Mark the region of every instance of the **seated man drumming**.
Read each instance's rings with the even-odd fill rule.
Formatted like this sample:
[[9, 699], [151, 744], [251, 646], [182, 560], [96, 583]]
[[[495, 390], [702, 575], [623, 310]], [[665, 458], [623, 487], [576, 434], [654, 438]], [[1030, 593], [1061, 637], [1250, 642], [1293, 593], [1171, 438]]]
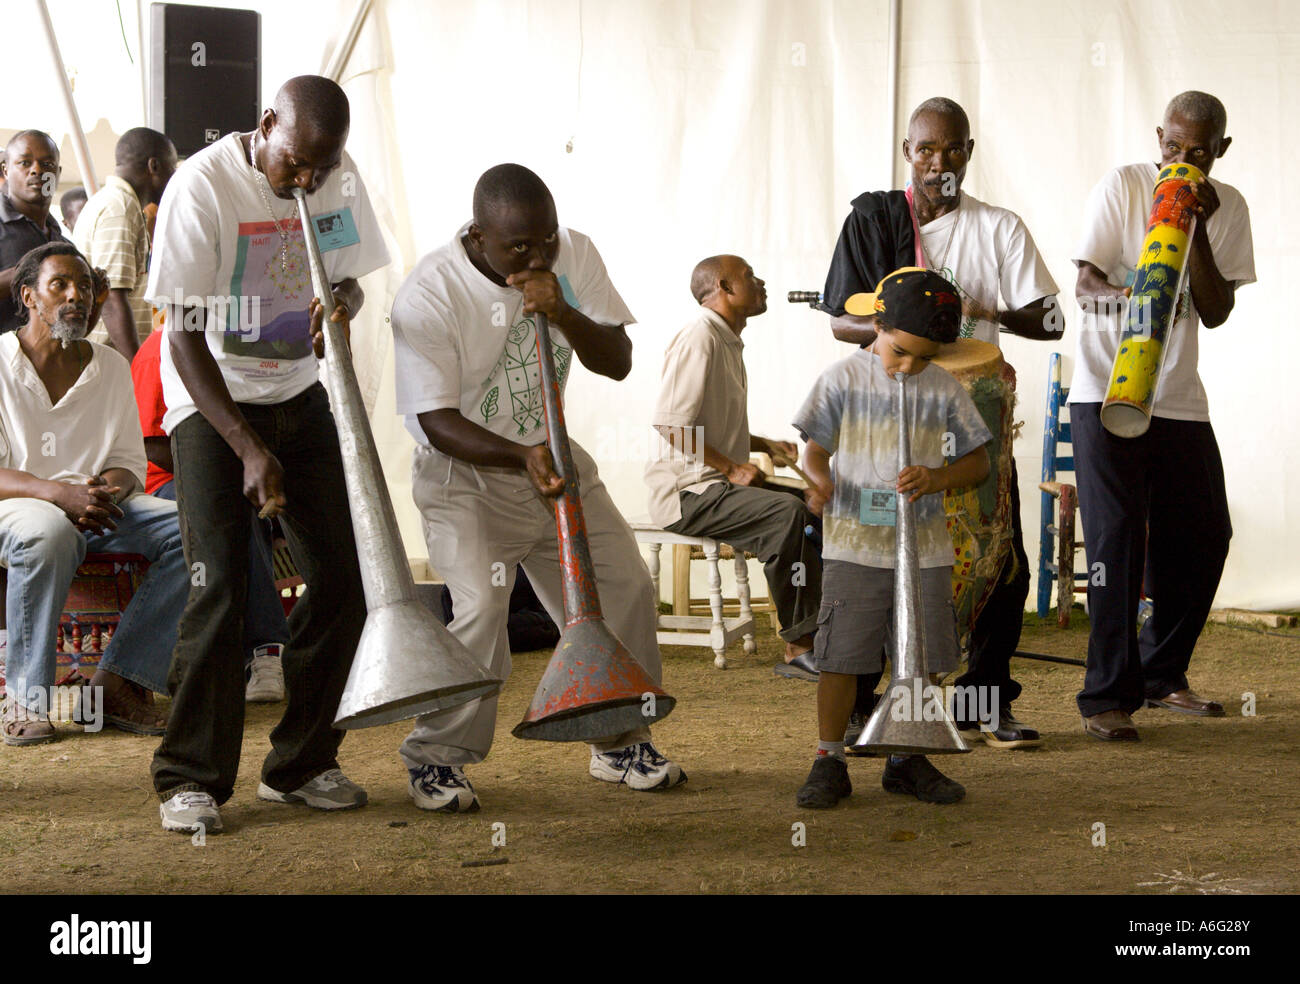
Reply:
[[780, 636], [786, 643], [785, 662], [774, 669], [777, 674], [817, 680], [817, 672], [810, 658], [821, 596], [821, 560], [819, 550], [805, 534], [805, 528], [816, 521], [797, 497], [760, 487], [764, 476], [748, 459], [751, 449], [795, 459], [797, 451], [793, 444], [760, 438], [748, 432], [747, 385], [741, 334], [749, 319], [767, 311], [764, 283], [741, 257], [723, 254], [699, 261], [692, 275], [691, 290], [702, 311], [672, 341], [666, 350], [661, 389], [651, 423], [666, 442], [646, 468], [651, 520], [669, 532], [717, 539], [737, 549], [754, 553], [763, 562], [770, 594], [782, 625]]

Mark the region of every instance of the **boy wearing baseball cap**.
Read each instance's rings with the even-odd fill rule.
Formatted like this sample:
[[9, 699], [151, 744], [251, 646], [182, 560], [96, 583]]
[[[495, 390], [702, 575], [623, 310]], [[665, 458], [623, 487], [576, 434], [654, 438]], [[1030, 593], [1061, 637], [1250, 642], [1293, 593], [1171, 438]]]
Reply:
[[[829, 808], [851, 793], [842, 737], [855, 701], [858, 675], [868, 676], [873, 689], [883, 672], [882, 651], [891, 644], [895, 556], [895, 495], [907, 494], [914, 503], [923, 617], [929, 672], [940, 676], [957, 668], [959, 652], [951, 586], [953, 551], [942, 508], [941, 491], [976, 484], [988, 474], [989, 462], [984, 446], [992, 436], [967, 393], [950, 373], [931, 363], [941, 344], [957, 339], [961, 305], [954, 286], [934, 272], [902, 267], [882, 280], [875, 293], [849, 299], [875, 318], [878, 334], [872, 345], [828, 368], [817, 381], [793, 423], [807, 441], [804, 468], [817, 486], [808, 506], [823, 515], [823, 590], [814, 650], [818, 670], [818, 751], [812, 770], [796, 797], [799, 807]], [[955, 803], [965, 795], [964, 787], [942, 775], [923, 755], [890, 755], [881, 780], [886, 791], [911, 794], [926, 802]], [[911, 465], [898, 471], [898, 386], [893, 377], [900, 372], [908, 375]]]

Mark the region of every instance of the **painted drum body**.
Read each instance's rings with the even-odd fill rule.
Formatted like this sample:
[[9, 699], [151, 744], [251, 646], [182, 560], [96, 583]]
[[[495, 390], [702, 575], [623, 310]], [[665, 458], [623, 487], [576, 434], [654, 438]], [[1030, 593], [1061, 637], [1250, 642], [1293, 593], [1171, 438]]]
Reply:
[[1204, 180], [1205, 174], [1191, 164], [1173, 164], [1159, 171], [1142, 250], [1128, 303], [1126, 319], [1100, 415], [1101, 423], [1111, 433], [1121, 437], [1136, 437], [1146, 432], [1155, 403], [1168, 334], [1178, 317], [1178, 301], [1187, 278], [1189, 245], [1195, 226], [1197, 200], [1190, 185]]
[[948, 531], [954, 546], [953, 599], [959, 636], [965, 639], [1000, 578], [1012, 574], [1002, 569], [1011, 553], [1012, 522], [1011, 505], [1013, 418], [1016, 379], [1014, 370], [1004, 361], [996, 345], [973, 339], [962, 339], [942, 347], [933, 362], [953, 374], [970, 395], [993, 438], [987, 448], [990, 461], [990, 474], [979, 485], [944, 491], [943, 505]]

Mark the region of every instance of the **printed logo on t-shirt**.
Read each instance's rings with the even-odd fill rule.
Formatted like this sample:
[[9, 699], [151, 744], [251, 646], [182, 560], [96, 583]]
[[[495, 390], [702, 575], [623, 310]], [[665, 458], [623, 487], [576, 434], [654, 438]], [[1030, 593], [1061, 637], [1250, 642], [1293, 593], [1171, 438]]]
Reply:
[[235, 263], [231, 278], [231, 303], [226, 312], [222, 351], [233, 356], [275, 361], [302, 359], [312, 354], [308, 309], [313, 293], [301, 223], [296, 218], [279, 224], [288, 236], [287, 250], [282, 249], [282, 242], [275, 223], [268, 221], [239, 223]]
[[[507, 404], [518, 437], [525, 437], [543, 424], [544, 413], [535, 321], [529, 314], [510, 327], [502, 356], [487, 380], [498, 380], [488, 391], [479, 407], [484, 424], [490, 422]], [[571, 362], [572, 348], [552, 340], [552, 349], [559, 388], [563, 390]], [[566, 275], [558, 278], [565, 301], [575, 308], [581, 307]], [[503, 383], [508, 403], [502, 398]]]
[[[972, 338], [978, 321], [975, 317], [963, 313], [960, 320], [959, 331], [959, 338]], [[971, 296], [963, 288], [952, 269], [946, 266], [937, 272], [955, 286], [960, 297], [964, 300]]]

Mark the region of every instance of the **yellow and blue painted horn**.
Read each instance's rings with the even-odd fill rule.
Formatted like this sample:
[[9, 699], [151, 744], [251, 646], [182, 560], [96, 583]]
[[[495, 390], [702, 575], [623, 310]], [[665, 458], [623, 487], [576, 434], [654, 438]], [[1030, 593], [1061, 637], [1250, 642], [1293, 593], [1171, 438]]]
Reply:
[[1191, 164], [1180, 163], [1167, 166], [1158, 175], [1144, 241], [1127, 307], [1126, 320], [1100, 416], [1104, 428], [1119, 437], [1138, 437], [1149, 429], [1169, 335], [1179, 314], [1179, 301], [1188, 273], [1188, 254], [1196, 220], [1196, 197], [1190, 185], [1205, 180], [1203, 172]]

